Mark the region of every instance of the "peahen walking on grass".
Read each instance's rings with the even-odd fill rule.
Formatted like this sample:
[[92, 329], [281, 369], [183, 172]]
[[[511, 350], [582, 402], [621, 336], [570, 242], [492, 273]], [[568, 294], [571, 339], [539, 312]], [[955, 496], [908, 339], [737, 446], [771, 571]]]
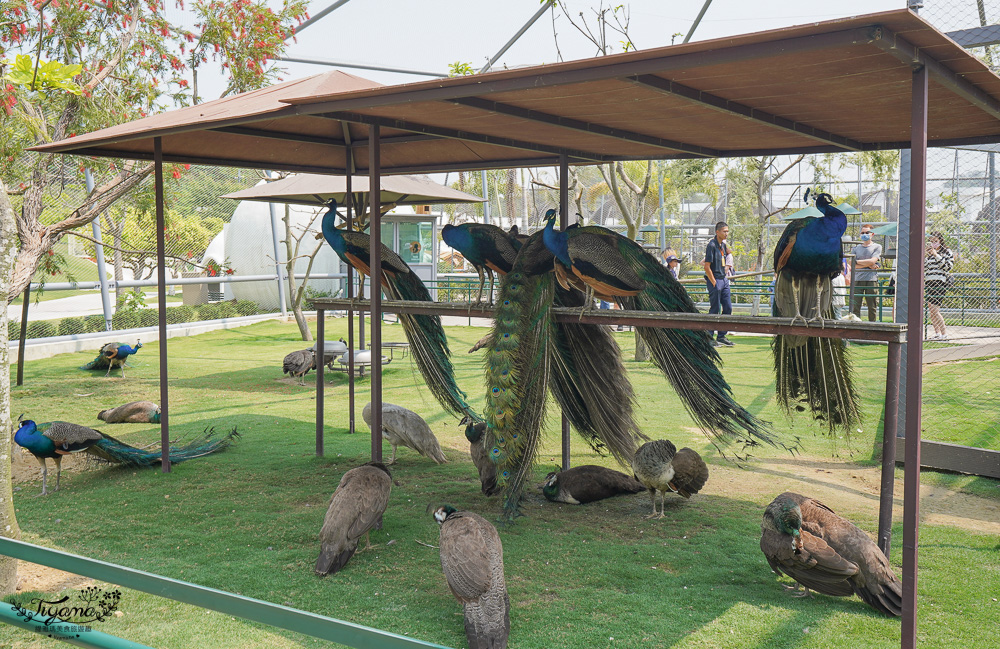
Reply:
[[82, 369], [107, 369], [106, 377], [110, 375], [110, 371], [116, 366], [120, 366], [122, 371], [122, 377], [125, 378], [125, 372], [126, 362], [128, 357], [137, 353], [143, 346], [141, 342], [137, 340], [136, 345], [133, 347], [123, 343], [106, 343], [101, 349], [97, 357], [92, 361], [79, 368]]
[[[478, 421], [482, 419], [466, 404], [466, 395], [456, 383], [447, 340], [439, 316], [400, 314], [399, 318], [418, 368], [432, 393], [447, 411], [460, 417], [469, 416]], [[341, 259], [364, 275], [370, 275], [370, 236], [366, 233], [336, 228], [336, 202], [332, 202], [322, 221], [322, 235]], [[392, 300], [433, 301], [423, 282], [398, 255], [382, 245], [381, 251], [382, 267], [381, 286]]]
[[457, 226], [448, 224], [441, 229], [441, 236], [445, 243], [462, 254], [464, 258], [470, 262], [479, 274], [480, 284], [476, 302], [481, 301], [487, 275], [491, 286], [488, 303], [493, 304], [492, 296], [495, 284], [493, 272], [502, 277], [510, 272], [520, 244], [515, 238], [516, 230], [512, 234], [495, 225], [474, 223], [466, 223]]
[[[773, 315], [822, 324], [823, 320], [833, 318], [831, 279], [841, 273], [843, 255], [841, 242], [847, 226], [846, 214], [832, 204], [832, 197], [824, 192], [816, 195], [816, 206], [824, 215], [793, 220], [787, 225], [774, 251], [774, 267], [776, 275]], [[825, 421], [831, 434], [838, 428], [849, 434], [861, 420], [859, 401], [853, 382], [851, 364], [845, 340], [787, 335], [775, 335], [772, 341], [778, 403], [788, 412], [810, 410], [816, 419]]]
[[510, 272], [503, 279], [494, 315], [494, 327], [487, 342], [484, 360], [488, 389], [484, 416], [488, 424], [484, 442], [497, 466], [497, 482], [503, 488], [504, 514], [508, 519], [516, 515], [523, 490], [538, 452], [545, 413], [547, 390], [551, 391], [572, 425], [596, 450], [610, 452], [624, 467], [629, 465], [638, 442], [644, 438], [633, 417], [634, 394], [622, 363], [620, 350], [606, 327], [579, 323], [555, 323], [552, 306], [579, 306], [582, 295], [559, 288], [551, 272], [553, 257], [542, 242], [541, 233], [536, 233], [523, 245]]
[[[33, 421], [19, 419], [20, 426], [13, 437], [16, 443], [30, 452], [38, 461], [42, 469], [43, 481], [42, 496], [47, 494], [47, 472], [46, 459], [53, 459], [57, 469], [57, 484], [55, 490], [59, 489], [62, 456], [84, 452], [109, 462], [135, 467], [145, 467], [159, 463], [162, 456], [159, 451], [148, 451], [131, 446], [97, 430], [71, 423], [58, 421], [37, 424]], [[181, 447], [170, 447], [170, 461], [174, 464], [213, 453], [225, 449], [240, 436], [235, 427], [228, 434], [214, 439], [214, 429], [209, 429], [200, 437]]]
[[[622, 309], [641, 311], [698, 313], [692, 300], [670, 271], [633, 241], [605, 228], [597, 226], [576, 227], [561, 231], [554, 230], [554, 213], [542, 231], [544, 244], [555, 256], [555, 275], [564, 287], [584, 285], [589, 293], [583, 308], [592, 307], [592, 295], [617, 302]], [[637, 332], [649, 349], [652, 360], [668, 379], [694, 420], [704, 428], [717, 447], [737, 440], [747, 448], [763, 442], [774, 445], [777, 441], [767, 424], [740, 406], [733, 398], [731, 389], [720, 371], [721, 358], [712, 346], [709, 334], [703, 331], [637, 326]]]

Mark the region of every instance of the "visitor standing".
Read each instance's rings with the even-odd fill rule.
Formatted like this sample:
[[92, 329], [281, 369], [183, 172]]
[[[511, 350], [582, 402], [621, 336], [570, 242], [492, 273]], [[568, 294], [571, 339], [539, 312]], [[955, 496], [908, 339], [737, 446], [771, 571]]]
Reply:
[[673, 249], [665, 249], [662, 254], [663, 262], [674, 277], [675, 279], [679, 279], [679, 260]]
[[942, 233], [934, 230], [928, 237], [925, 248], [924, 278], [925, 286], [925, 298], [927, 302], [931, 323], [936, 334], [928, 340], [947, 341], [947, 330], [941, 311], [948, 287], [952, 280], [951, 271], [954, 265], [954, 255], [945, 243]]
[[854, 296], [851, 307], [851, 312], [860, 318], [861, 304], [862, 298], [866, 302], [868, 310], [868, 320], [873, 322], [877, 321], [876, 298], [878, 291], [878, 272], [880, 259], [882, 252], [882, 245], [873, 242], [872, 237], [873, 225], [865, 224], [861, 226], [860, 236], [862, 243], [853, 247], [852, 251], [856, 259], [853, 281], [854, 289]]
[[[708, 243], [703, 264], [710, 303], [709, 314], [717, 314], [730, 315], [732, 311], [730, 288], [730, 282], [725, 272], [725, 260], [730, 251], [726, 242], [729, 232], [729, 228], [726, 222], [720, 220], [715, 227], [715, 235]], [[733, 342], [726, 337], [727, 332], [719, 330], [712, 346], [733, 346]]]

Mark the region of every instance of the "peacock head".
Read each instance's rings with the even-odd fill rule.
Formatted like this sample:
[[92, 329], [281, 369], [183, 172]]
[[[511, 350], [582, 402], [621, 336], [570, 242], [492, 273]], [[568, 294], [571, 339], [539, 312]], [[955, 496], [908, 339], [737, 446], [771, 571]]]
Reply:
[[791, 537], [793, 551], [801, 550], [802, 544], [801, 534], [802, 518], [801, 509], [796, 501], [790, 497], [783, 495], [775, 499], [767, 508], [765, 519], [769, 519], [774, 530]]
[[136, 350], [137, 350], [143, 347], [143, 344], [137, 338], [137, 342], [134, 348]]
[[817, 193], [815, 199], [816, 207], [821, 209], [823, 207], [835, 204], [832, 195], [828, 193]]
[[550, 209], [545, 212], [543, 219], [547, 224], [554, 225], [556, 218], [557, 214], [557, 210], [553, 209]]
[[546, 479], [541, 488], [544, 494], [548, 496], [553, 496], [557, 494], [558, 490], [558, 486], [559, 472], [550, 472], [546, 477]]
[[443, 505], [434, 510], [433, 517], [440, 524], [442, 524], [453, 514], [457, 513], [457, 509], [449, 505]]

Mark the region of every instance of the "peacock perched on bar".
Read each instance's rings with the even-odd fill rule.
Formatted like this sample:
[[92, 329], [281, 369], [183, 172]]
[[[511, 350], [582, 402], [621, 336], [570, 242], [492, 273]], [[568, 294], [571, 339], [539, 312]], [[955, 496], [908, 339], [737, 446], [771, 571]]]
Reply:
[[[145, 467], [160, 463], [162, 455], [159, 451], [148, 451], [131, 446], [100, 431], [72, 423], [56, 421], [37, 424], [31, 420], [23, 420], [23, 414], [18, 420], [20, 425], [14, 437], [16, 443], [30, 452], [37, 460], [42, 468], [43, 484], [41, 495], [47, 495], [47, 458], [53, 459], [57, 468], [57, 483], [55, 491], [59, 489], [62, 456], [84, 452], [109, 462], [134, 467]], [[170, 447], [170, 461], [174, 464], [213, 453], [225, 449], [240, 436], [235, 426], [232, 431], [216, 439], [214, 428], [206, 430], [203, 435], [181, 447]]]
[[[466, 404], [466, 395], [456, 383], [447, 340], [439, 316], [400, 314], [399, 318], [418, 368], [432, 393], [447, 411], [459, 417], [468, 416], [477, 421], [482, 419]], [[363, 274], [370, 276], [370, 236], [366, 233], [336, 228], [337, 204], [332, 201], [322, 220], [322, 235], [342, 260]], [[382, 268], [381, 286], [392, 300], [432, 301], [430, 294], [423, 283], [401, 257], [382, 244], [381, 250]]]
[[552, 274], [553, 257], [537, 232], [523, 245], [510, 272], [503, 279], [494, 315], [494, 327], [487, 341], [484, 362], [488, 389], [484, 416], [489, 425], [484, 442], [497, 466], [497, 481], [503, 490], [504, 514], [508, 519], [516, 515], [526, 481], [536, 458], [545, 417], [546, 389], [550, 389], [575, 429], [598, 451], [608, 450], [623, 466], [629, 466], [639, 440], [645, 439], [633, 417], [634, 393], [625, 373], [620, 351], [606, 327], [581, 323], [555, 323], [552, 306], [579, 306], [582, 295], [559, 288]]
[[[557, 232], [551, 217], [542, 232], [545, 245], [555, 256], [555, 276], [564, 287], [585, 287], [588, 293], [584, 308], [591, 308], [593, 295], [618, 303], [622, 309], [641, 311], [698, 313], [694, 303], [670, 271], [633, 241], [605, 228], [597, 226], [576, 227]], [[666, 377], [695, 421], [705, 429], [718, 448], [737, 440], [747, 449], [763, 442], [774, 445], [778, 442], [767, 424], [740, 406], [733, 398], [731, 389], [720, 371], [721, 358], [711, 344], [710, 335], [703, 331], [637, 326], [637, 332], [648, 347], [653, 361]]]
[[97, 357], [92, 361], [79, 368], [87, 370], [96, 369], [103, 369], [107, 368], [106, 376], [109, 376], [112, 369], [117, 366], [121, 367], [123, 379], [125, 376], [125, 369], [128, 357], [137, 353], [143, 346], [141, 342], [137, 340], [136, 344], [133, 348], [124, 343], [120, 343], [114, 342], [105, 344], [101, 349]]
[[495, 284], [494, 271], [499, 277], [509, 273], [521, 244], [515, 237], [518, 236], [515, 228], [512, 233], [492, 224], [466, 223], [457, 226], [448, 224], [441, 229], [441, 236], [445, 243], [462, 254], [464, 258], [470, 262], [479, 274], [480, 284], [476, 302], [481, 301], [487, 275], [491, 285], [488, 304], [493, 304], [492, 295]]
[[[841, 242], [847, 226], [847, 216], [833, 204], [832, 196], [820, 192], [815, 199], [816, 207], [823, 213], [823, 217], [807, 217], [789, 222], [774, 250], [774, 267], [776, 275], [773, 315], [822, 324], [823, 320], [833, 318], [831, 279], [841, 273], [843, 256]], [[838, 428], [848, 435], [860, 421], [859, 401], [852, 378], [852, 367], [845, 341], [838, 339], [785, 335], [776, 335], [772, 340], [777, 400], [786, 412], [810, 410], [816, 420], [825, 421], [831, 434]]]

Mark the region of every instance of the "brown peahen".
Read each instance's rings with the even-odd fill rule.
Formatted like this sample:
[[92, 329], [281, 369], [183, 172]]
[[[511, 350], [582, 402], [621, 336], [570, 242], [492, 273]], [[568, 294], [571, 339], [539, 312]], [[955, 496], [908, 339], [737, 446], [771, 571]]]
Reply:
[[[437, 439], [424, 419], [414, 412], [401, 406], [389, 403], [383, 401], [382, 408], [382, 437], [392, 445], [392, 456], [388, 464], [392, 466], [395, 462], [397, 446], [401, 445], [410, 448], [440, 464], [446, 463], [447, 459], [441, 449]], [[364, 406], [362, 415], [366, 424], [371, 427], [371, 402]]]
[[581, 465], [559, 472], [550, 472], [541, 487], [544, 496], [550, 501], [571, 504], [583, 504], [620, 495], [638, 493], [646, 490], [646, 486], [633, 477], [612, 469], [596, 465]]
[[315, 565], [315, 573], [321, 576], [335, 573], [342, 569], [356, 552], [358, 543], [362, 536], [366, 536], [366, 548], [370, 545], [367, 535], [380, 521], [387, 507], [392, 484], [391, 473], [383, 463], [371, 462], [345, 472], [329, 504], [320, 533], [321, 550]]
[[110, 424], [119, 423], [160, 423], [160, 407], [155, 403], [148, 401], [137, 401], [125, 404], [112, 409], [106, 409], [99, 412], [97, 418]]

